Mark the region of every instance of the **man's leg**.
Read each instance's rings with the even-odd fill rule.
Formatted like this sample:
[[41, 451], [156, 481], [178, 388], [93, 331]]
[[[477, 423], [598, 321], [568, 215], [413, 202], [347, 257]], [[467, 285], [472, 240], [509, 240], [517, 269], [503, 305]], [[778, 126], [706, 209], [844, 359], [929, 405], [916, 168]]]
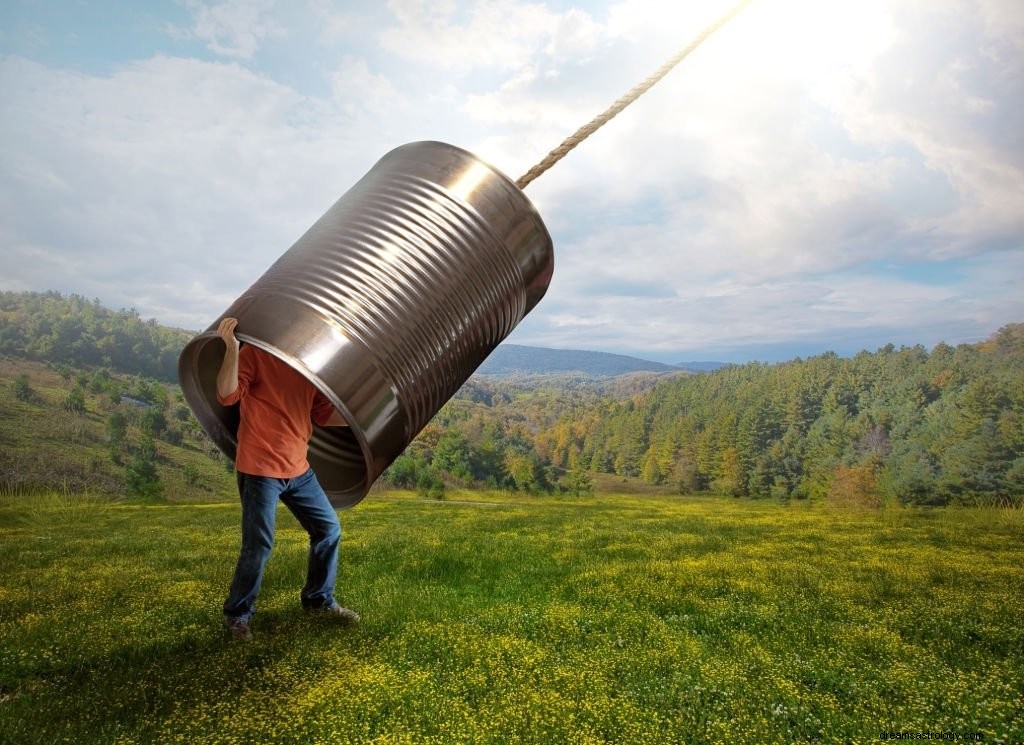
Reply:
[[341, 529], [337, 514], [317, 480], [311, 468], [304, 474], [288, 481], [288, 486], [280, 497], [309, 535], [310, 541], [306, 584], [301, 593], [301, 602], [305, 609], [328, 609], [335, 604], [333, 593], [336, 579], [338, 555], [341, 536]]
[[278, 479], [260, 477], [238, 473], [238, 483], [242, 509], [242, 544], [230, 590], [223, 609], [226, 619], [238, 619], [247, 622], [254, 612], [256, 599], [259, 591], [265, 566], [273, 547], [277, 502], [285, 481]]

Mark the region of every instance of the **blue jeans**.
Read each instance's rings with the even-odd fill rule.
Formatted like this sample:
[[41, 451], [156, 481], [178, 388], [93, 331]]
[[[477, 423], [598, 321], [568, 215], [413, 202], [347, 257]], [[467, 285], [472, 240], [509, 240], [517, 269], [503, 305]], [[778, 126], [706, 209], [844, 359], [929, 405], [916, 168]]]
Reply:
[[310, 468], [304, 474], [288, 479], [255, 476], [241, 473], [237, 474], [242, 510], [242, 546], [227, 599], [223, 607], [224, 616], [247, 620], [253, 615], [265, 565], [272, 551], [278, 498], [285, 504], [308, 534], [310, 539], [306, 583], [300, 594], [303, 607], [311, 609], [330, 607], [334, 602], [333, 592], [336, 578], [341, 529], [337, 514]]

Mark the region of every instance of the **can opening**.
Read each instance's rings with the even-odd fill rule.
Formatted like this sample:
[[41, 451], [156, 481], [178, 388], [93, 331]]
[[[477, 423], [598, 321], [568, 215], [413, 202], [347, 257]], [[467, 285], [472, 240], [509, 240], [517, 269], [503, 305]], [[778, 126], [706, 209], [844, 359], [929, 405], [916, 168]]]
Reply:
[[[309, 445], [308, 459], [332, 505], [339, 508], [351, 507], [362, 499], [368, 488], [367, 450], [359, 443], [363, 439], [346, 406], [332, 391], [294, 359], [270, 346], [240, 335], [240, 341], [253, 344], [280, 359], [305, 377], [334, 404], [350, 423], [349, 427], [315, 427]], [[188, 353], [182, 355], [179, 376], [185, 398], [200, 423], [220, 450], [233, 461], [236, 455], [240, 405], [223, 406], [217, 401], [216, 378], [224, 352], [224, 342], [214, 333], [208, 332], [193, 339], [187, 347]]]

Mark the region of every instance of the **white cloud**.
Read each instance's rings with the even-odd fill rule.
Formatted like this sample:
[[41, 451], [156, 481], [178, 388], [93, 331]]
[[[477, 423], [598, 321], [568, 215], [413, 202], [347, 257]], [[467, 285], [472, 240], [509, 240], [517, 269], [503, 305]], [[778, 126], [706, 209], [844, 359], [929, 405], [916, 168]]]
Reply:
[[[15, 57], [0, 62], [0, 73], [11, 96], [0, 106], [0, 137], [18, 146], [1, 152], [6, 175], [0, 182], [0, 200], [5, 217], [0, 235], [6, 245], [28, 247], [5, 252], [0, 260], [0, 276], [31, 275], [35, 286], [82, 292], [86, 290], [115, 305], [142, 305], [133, 298], [160, 298], [149, 311], [172, 309], [165, 322], [198, 327], [226, 297], [256, 279], [367, 167], [362, 145], [373, 140], [372, 130], [361, 133], [348, 128], [337, 110], [238, 66], [157, 57], [131, 65], [107, 78], [53, 70]], [[196, 276], [213, 291], [186, 301], [178, 287], [195, 286]]]
[[817, 351], [836, 350], [846, 354], [892, 342], [902, 344], [977, 341], [1018, 316], [1023, 283], [1020, 257], [998, 254], [979, 258], [963, 269], [963, 281], [954, 285], [932, 284], [887, 275], [882, 271], [777, 280], [745, 281], [727, 277], [706, 280], [692, 292], [673, 297], [650, 296], [642, 299], [588, 291], [584, 275], [557, 278], [543, 304], [547, 315], [544, 325], [527, 318], [514, 341], [554, 347], [595, 348], [671, 361], [682, 361], [690, 350], [728, 357], [733, 350], [816, 345]]
[[876, 65], [832, 95], [830, 106], [855, 141], [880, 151], [915, 150], [933, 177], [946, 181], [957, 199], [949, 212], [909, 221], [916, 232], [941, 237], [934, 244], [933, 255], [937, 258], [967, 255], [1024, 233], [1024, 137], [1024, 59], [1019, 52], [1024, 46], [1024, 23], [1019, 3], [985, 3], [982, 15], [966, 12], [964, 4], [947, 2], [925, 7], [912, 2], [893, 5], [901, 30], [898, 41]]
[[331, 76], [333, 93], [336, 101], [349, 115], [358, 116], [363, 112], [384, 118], [398, 114], [404, 104], [393, 84], [386, 76], [371, 72], [366, 60], [347, 55], [343, 59], [340, 66]]
[[366, 26], [369, 22], [365, 9], [348, 7], [336, 8], [331, 0], [308, 0], [309, 11], [316, 24], [318, 41], [325, 43], [332, 44], [344, 39]]
[[185, 0], [185, 4], [193, 16], [193, 26], [188, 33], [206, 44], [209, 49], [219, 55], [245, 60], [254, 56], [263, 40], [283, 35], [283, 28], [272, 19], [271, 13], [276, 0], [228, 0], [217, 3], [207, 3], [200, 0]]
[[[558, 270], [570, 283], [578, 276], [620, 277], [634, 282], [646, 274], [674, 283], [682, 297], [697, 297], [720, 276], [731, 276], [746, 297], [759, 298], [751, 313], [779, 313], [755, 288], [789, 282], [793, 288], [842, 281], [829, 275], [887, 259], [936, 261], [1013, 247], [1010, 262], [1021, 272], [1024, 227], [1020, 134], [1024, 129], [1018, 101], [999, 98], [1021, 86], [1020, 57], [990, 64], [979, 77], [965, 75], [957, 66], [970, 51], [1001, 45], [1006, 28], [988, 26], [988, 37], [964, 19], [965, 5], [956, 5], [961, 36], [936, 38], [927, 22], [903, 8], [874, 3], [858, 10], [883, 32], [846, 39], [821, 66], [801, 72], [796, 51], [774, 60], [770, 29], [755, 15], [740, 20], [587, 142], [532, 187], [549, 205], [546, 212], [587, 210], [587, 235], [574, 235], [562, 249]], [[892, 293], [923, 316], [944, 317], [958, 311], [928, 300], [935, 288], [912, 293], [872, 273], [883, 299]], [[907, 68], [905, 54], [929, 63], [929, 53], [942, 63], [942, 75], [908, 84], [899, 96], [887, 96], [883, 85]], [[643, 330], [657, 323], [656, 314], [684, 316], [682, 303], [662, 302], [663, 311], [646, 304], [625, 336], [653, 341]], [[594, 298], [569, 290], [575, 308], [559, 318], [578, 318], [594, 306]], [[991, 128], [1002, 117], [1021, 124], [1002, 124], [1018, 140], [1000, 139]], [[616, 215], [626, 212], [637, 218], [633, 225], [618, 225]], [[618, 32], [643, 44], [636, 26]], [[821, 51], [832, 39], [816, 38], [810, 48]], [[804, 309], [807, 296], [794, 295], [792, 308]], [[1021, 299], [1000, 306], [1022, 312]], [[614, 325], [629, 326], [620, 312]], [[529, 99], [531, 91], [515, 90], [516, 95]], [[548, 181], [561, 169], [561, 182]]]
[[530, 67], [540, 59], [550, 64], [586, 54], [595, 48], [599, 26], [584, 12], [575, 8], [559, 14], [538, 3], [523, 3], [512, 0], [479, 0], [467, 9], [452, 2], [428, 3], [417, 0], [389, 0], [388, 5], [398, 23], [382, 32], [380, 38], [383, 49], [414, 63], [443, 69], [456, 76], [491, 68], [504, 71], [514, 71]]

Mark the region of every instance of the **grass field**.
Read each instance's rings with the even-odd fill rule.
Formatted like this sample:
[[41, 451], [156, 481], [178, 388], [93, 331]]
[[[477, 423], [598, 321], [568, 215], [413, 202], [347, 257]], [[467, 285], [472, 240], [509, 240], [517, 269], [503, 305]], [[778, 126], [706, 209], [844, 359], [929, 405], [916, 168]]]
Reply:
[[1024, 518], [1020, 511], [892, 510], [847, 513], [814, 506], [639, 495], [574, 500], [470, 494], [430, 503], [406, 495], [376, 493], [342, 517], [344, 532], [338, 599], [363, 613], [363, 624], [347, 630], [301, 615], [296, 606], [305, 566], [305, 535], [284, 512], [249, 645], [230, 642], [219, 627], [219, 610], [236, 554], [238, 513], [236, 504], [134, 505], [62, 495], [0, 497], [0, 742], [22, 743], [704, 743], [879, 742], [882, 731], [982, 733], [984, 743], [1024, 742]]

